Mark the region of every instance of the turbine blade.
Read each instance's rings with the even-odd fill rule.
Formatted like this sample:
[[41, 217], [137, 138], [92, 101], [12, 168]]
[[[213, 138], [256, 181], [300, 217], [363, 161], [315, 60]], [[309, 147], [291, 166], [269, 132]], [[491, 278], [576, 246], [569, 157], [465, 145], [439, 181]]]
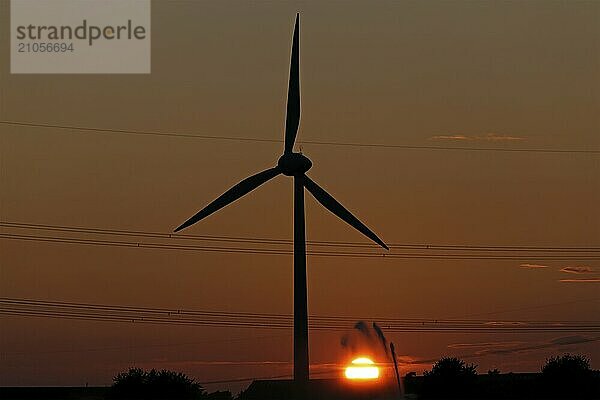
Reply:
[[387, 250], [389, 250], [388, 246], [373, 232], [352, 214], [343, 206], [322, 188], [313, 181], [308, 176], [304, 175], [304, 184], [306, 188], [324, 207], [359, 231], [372, 240]]
[[292, 152], [299, 125], [300, 117], [300, 98], [299, 75], [299, 14], [297, 14], [295, 24], [293, 39], [290, 69], [287, 105], [286, 123], [285, 130], [285, 147], [284, 152], [288, 154]]
[[268, 169], [245, 179], [234, 186], [182, 224], [173, 231], [177, 232], [197, 222], [240, 198], [281, 173], [280, 169], [277, 167]]

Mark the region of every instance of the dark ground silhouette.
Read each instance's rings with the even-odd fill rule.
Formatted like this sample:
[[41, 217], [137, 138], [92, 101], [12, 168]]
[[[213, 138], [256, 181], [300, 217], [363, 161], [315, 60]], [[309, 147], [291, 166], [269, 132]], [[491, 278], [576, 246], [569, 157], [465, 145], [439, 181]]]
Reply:
[[[600, 371], [591, 370], [589, 360], [584, 356], [566, 354], [548, 359], [538, 373], [501, 373], [496, 369], [483, 374], [477, 374], [476, 367], [457, 358], [445, 357], [436, 362], [429, 371], [420, 376], [410, 373], [403, 377], [407, 398], [438, 399], [600, 399]], [[115, 376], [113, 385], [109, 387], [42, 387], [0, 388], [0, 400], [92, 400], [137, 399], [159, 400], [164, 399], [233, 400], [277, 400], [294, 398], [295, 384], [293, 380], [258, 380], [253, 382], [236, 397], [227, 391], [206, 392], [200, 383], [180, 372], [151, 370], [147, 371], [133, 368]], [[310, 399], [355, 400], [398, 399], [398, 388], [394, 381], [353, 383], [339, 379], [314, 379], [305, 388]]]

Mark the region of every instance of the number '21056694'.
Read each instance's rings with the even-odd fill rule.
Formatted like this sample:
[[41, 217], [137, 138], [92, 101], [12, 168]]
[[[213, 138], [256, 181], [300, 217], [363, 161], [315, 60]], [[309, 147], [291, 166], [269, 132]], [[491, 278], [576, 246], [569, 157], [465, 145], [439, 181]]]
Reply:
[[58, 53], [73, 52], [74, 48], [73, 43], [64, 43], [66, 42], [58, 43], [32, 42], [34, 43], [18, 43], [18, 52], [49, 53]]

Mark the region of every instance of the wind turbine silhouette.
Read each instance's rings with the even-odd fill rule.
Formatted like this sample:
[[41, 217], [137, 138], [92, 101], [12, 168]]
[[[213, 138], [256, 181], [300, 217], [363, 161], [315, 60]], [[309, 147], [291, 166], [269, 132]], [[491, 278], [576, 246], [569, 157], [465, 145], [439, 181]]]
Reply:
[[292, 152], [298, 129], [300, 118], [299, 59], [299, 15], [297, 13], [294, 30], [288, 92], [284, 153], [279, 159], [276, 167], [265, 170], [241, 181], [175, 229], [177, 232], [201, 220], [238, 199], [280, 174], [294, 177], [294, 381], [299, 384], [307, 384], [309, 377], [307, 292], [304, 202], [304, 192], [305, 188], [327, 209], [388, 251], [389, 249], [383, 241], [322, 188], [305, 174], [312, 167], [312, 163], [304, 154]]

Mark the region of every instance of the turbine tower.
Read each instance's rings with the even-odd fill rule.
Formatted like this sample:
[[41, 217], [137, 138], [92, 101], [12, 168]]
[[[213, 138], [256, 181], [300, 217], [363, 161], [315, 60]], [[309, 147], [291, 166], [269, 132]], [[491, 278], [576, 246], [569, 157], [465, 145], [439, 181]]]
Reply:
[[175, 229], [177, 232], [201, 220], [238, 199], [280, 174], [293, 177], [294, 181], [294, 333], [294, 381], [300, 385], [306, 385], [309, 379], [308, 332], [306, 258], [304, 203], [304, 189], [308, 190], [324, 207], [372, 240], [387, 250], [389, 250], [384, 242], [321, 187], [307, 176], [306, 172], [312, 167], [312, 162], [301, 153], [292, 152], [298, 129], [300, 118], [299, 57], [299, 14], [297, 14], [294, 28], [287, 103], [284, 152], [278, 161], [277, 166], [258, 173], [241, 181]]

